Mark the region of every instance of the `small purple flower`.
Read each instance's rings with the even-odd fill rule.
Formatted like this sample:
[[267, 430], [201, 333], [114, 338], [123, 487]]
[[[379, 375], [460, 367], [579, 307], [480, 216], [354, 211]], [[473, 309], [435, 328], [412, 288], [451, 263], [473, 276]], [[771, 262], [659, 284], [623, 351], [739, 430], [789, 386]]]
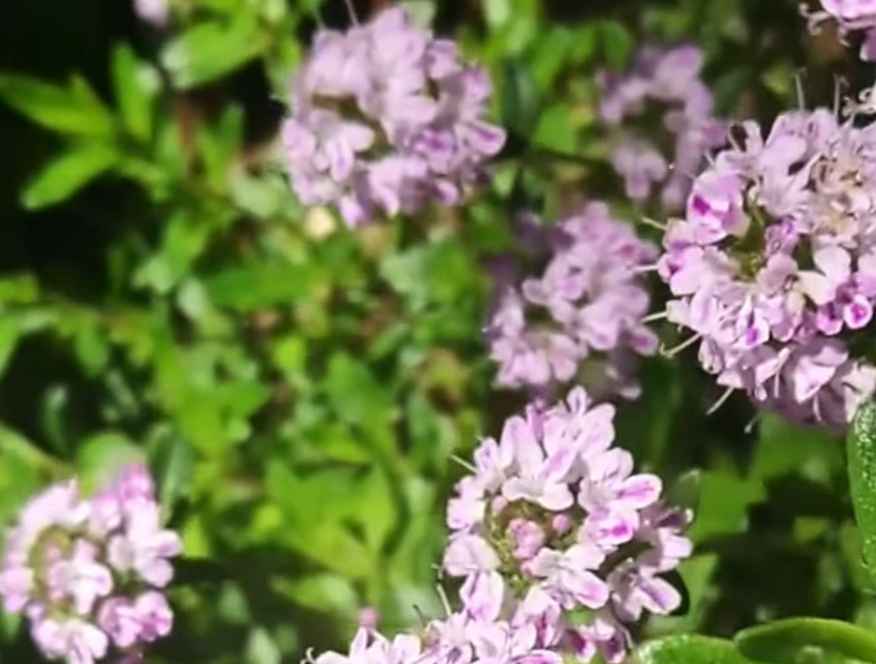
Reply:
[[562, 552], [550, 549], [546, 547], [541, 549], [535, 558], [528, 562], [524, 568], [526, 572], [535, 577], [543, 579], [541, 587], [565, 609], [572, 609], [579, 605], [591, 608], [603, 607], [609, 599], [609, 589], [605, 582], [595, 574], [605, 557], [597, 547], [578, 544]]
[[645, 200], [650, 196], [652, 184], [662, 182], [666, 176], [669, 167], [662, 155], [649, 143], [635, 139], [630, 139], [617, 144], [611, 155], [611, 163], [615, 170], [625, 179], [626, 191], [627, 196], [638, 201]]
[[527, 519], [516, 518], [511, 521], [508, 526], [508, 534], [514, 544], [512, 551], [512, 555], [519, 560], [524, 561], [533, 558], [539, 551], [544, 543], [545, 537], [543, 529], [536, 523]]
[[34, 641], [45, 656], [51, 659], [65, 658], [69, 664], [92, 664], [106, 656], [109, 645], [107, 636], [104, 632], [89, 621], [72, 617], [67, 619], [45, 618], [32, 625], [32, 634]]
[[108, 558], [114, 568], [124, 573], [133, 571], [145, 582], [159, 588], [166, 586], [172, 578], [173, 572], [169, 559], [180, 554], [182, 548], [180, 538], [173, 531], [162, 529], [160, 525], [160, 508], [156, 503], [144, 502], [128, 517], [126, 530], [110, 539], [108, 546]]

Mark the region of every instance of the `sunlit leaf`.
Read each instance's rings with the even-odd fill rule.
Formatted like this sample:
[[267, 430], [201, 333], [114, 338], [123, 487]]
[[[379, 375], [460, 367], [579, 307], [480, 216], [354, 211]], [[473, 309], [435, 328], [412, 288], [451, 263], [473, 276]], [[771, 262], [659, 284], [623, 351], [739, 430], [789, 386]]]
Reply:
[[876, 662], [876, 636], [870, 631], [843, 621], [814, 618], [792, 618], [749, 628], [737, 634], [735, 641], [740, 651], [753, 659], [776, 664], [797, 664], [802, 650], [809, 648], [819, 648], [828, 653], [834, 653], [851, 659], [869, 662]]
[[33, 210], [43, 208], [62, 202], [102, 174], [110, 170], [119, 161], [119, 156], [115, 149], [99, 144], [90, 143], [72, 148], [51, 160], [27, 185], [21, 195], [22, 205]]

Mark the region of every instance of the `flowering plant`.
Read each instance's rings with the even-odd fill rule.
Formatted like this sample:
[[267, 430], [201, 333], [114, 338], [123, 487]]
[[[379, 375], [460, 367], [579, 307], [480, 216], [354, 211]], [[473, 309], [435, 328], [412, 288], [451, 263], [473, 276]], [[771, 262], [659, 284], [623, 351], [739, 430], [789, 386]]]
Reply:
[[876, 166], [874, 60], [876, 3], [863, 1], [666, 0], [659, 2], [569, 3], [528, 0], [149, 0], [46, 2], [7, 3], [0, 78], [3, 234], [0, 257], [0, 661], [78, 664], [610, 664], [874, 662], [876, 371]]

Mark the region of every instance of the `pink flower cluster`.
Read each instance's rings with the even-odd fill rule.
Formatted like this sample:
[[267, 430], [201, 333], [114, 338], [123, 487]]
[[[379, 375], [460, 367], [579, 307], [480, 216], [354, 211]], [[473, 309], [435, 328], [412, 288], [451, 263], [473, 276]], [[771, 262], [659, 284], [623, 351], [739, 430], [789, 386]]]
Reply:
[[[603, 72], [598, 80], [603, 93], [600, 111], [603, 122], [618, 129], [611, 141], [613, 145], [610, 156], [613, 167], [625, 180], [627, 196], [636, 201], [644, 201], [650, 198], [654, 186], [661, 186], [661, 203], [666, 211], [682, 210], [693, 177], [699, 172], [707, 152], [726, 143], [726, 123], [713, 117], [713, 96], [699, 76], [703, 65], [703, 54], [696, 46], [684, 45], [667, 50], [651, 46], [642, 48], [636, 56], [632, 70], [622, 75]], [[673, 145], [671, 161], [651, 138], [668, 134]], [[660, 111], [659, 122], [655, 123], [652, 116]]]
[[835, 21], [841, 35], [845, 40], [850, 33], [859, 31], [864, 33], [860, 51], [860, 59], [867, 61], [876, 61], [876, 2], [872, 0], [821, 0], [823, 11], [810, 11], [804, 4], [803, 11], [809, 22], [810, 31], [815, 34], [824, 22], [831, 20]]
[[491, 358], [499, 364], [498, 384], [509, 387], [528, 386], [539, 389], [571, 381], [585, 364], [588, 385], [601, 394], [636, 398], [640, 391], [634, 377], [635, 355], [651, 355], [657, 350], [657, 337], [641, 322], [650, 305], [649, 295], [636, 271], [638, 267], [654, 261], [657, 255], [656, 248], [638, 238], [628, 225], [613, 218], [604, 203], [590, 203], [580, 213], [558, 222], [550, 231], [547, 243], [553, 251], [550, 260], [541, 276], [528, 278], [519, 283], [500, 284], [496, 304], [487, 327]]
[[[671, 508], [660, 501], [661, 481], [653, 475], [633, 474], [631, 454], [614, 446], [613, 406], [593, 406], [583, 389], [575, 388], [564, 401], [549, 409], [530, 407], [524, 415], [507, 420], [500, 440], [485, 439], [476, 452], [472, 474], [462, 479], [448, 507], [448, 524], [453, 532], [444, 556], [443, 569], [451, 576], [462, 577], [461, 609], [429, 624], [418, 634], [404, 634], [390, 641], [368, 626], [360, 629], [347, 656], [329, 652], [314, 659], [316, 664], [563, 664], [566, 654], [586, 664], [600, 655], [607, 664], [620, 664], [633, 644], [628, 626], [638, 622], [648, 613], [669, 614], [681, 604], [680, 594], [663, 576], [691, 554], [691, 542], [682, 534], [692, 517], [687, 511]], [[588, 610], [587, 620], [569, 620], [570, 611]]]
[[70, 664], [90, 664], [105, 657], [114, 646], [118, 652], [135, 657], [142, 646], [170, 633], [173, 615], [162, 590], [171, 580], [174, 572], [169, 559], [181, 553], [181, 541], [174, 532], [162, 528], [151, 478], [144, 466], [130, 466], [109, 486], [87, 500], [81, 496], [75, 480], [51, 487], [31, 500], [20, 513], [17, 524], [8, 534], [0, 574], [0, 591], [6, 611], [27, 615], [36, 646], [49, 659], [64, 659]]
[[292, 90], [292, 111], [283, 128], [283, 137], [293, 189], [304, 204], [336, 204], [347, 223], [356, 226], [381, 214], [414, 213], [432, 199], [451, 206], [460, 203], [467, 187], [483, 179], [485, 161], [499, 152], [506, 141], [504, 130], [483, 120], [492, 87], [485, 70], [462, 63], [455, 42], [437, 38], [414, 25], [403, 8], [390, 8], [365, 25], [353, 27], [345, 33], [323, 30], [317, 35], [309, 59], [302, 67]]
[[[515, 416], [506, 421], [500, 440], [486, 439], [475, 453], [475, 472], [458, 483], [456, 496], [448, 506], [448, 524], [453, 533], [442, 564], [448, 574], [466, 579], [460, 592], [466, 615], [472, 621], [493, 621], [510, 608], [510, 625], [515, 629], [536, 631], [535, 646], [546, 650], [571, 649], [585, 663], [600, 653], [608, 663], [622, 662], [632, 642], [627, 626], [639, 621], [646, 612], [667, 615], [682, 604], [678, 591], [660, 575], [672, 570], [692, 552], [691, 542], [682, 535], [691, 515], [660, 502], [662, 486], [657, 476], [633, 473], [633, 459], [628, 451], [614, 447], [613, 405], [593, 405], [582, 388], [575, 388], [564, 401], [548, 409], [530, 407], [524, 416]], [[592, 613], [589, 623], [574, 626], [563, 620], [567, 612], [585, 608]]]
[[848, 346], [872, 320], [876, 284], [876, 124], [858, 128], [851, 119], [841, 123], [830, 111], [790, 112], [779, 116], [765, 140], [756, 122], [743, 123], [730, 148], [718, 154], [712, 166], [695, 181], [684, 219], [670, 222], [664, 240], [665, 251], [657, 268], [675, 296], [666, 309], [669, 320], [694, 332], [693, 340], [700, 340], [699, 359], [706, 370], [718, 376], [718, 383], [729, 389], [744, 389], [756, 402], [777, 409], [794, 419], [844, 425], [876, 388], [876, 369], [855, 359]]

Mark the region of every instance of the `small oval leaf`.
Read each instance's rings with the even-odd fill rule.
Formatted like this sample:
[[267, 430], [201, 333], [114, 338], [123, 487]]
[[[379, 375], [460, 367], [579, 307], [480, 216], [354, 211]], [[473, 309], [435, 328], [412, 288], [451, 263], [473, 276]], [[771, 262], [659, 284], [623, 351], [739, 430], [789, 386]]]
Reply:
[[647, 642], [637, 650], [632, 660], [634, 664], [752, 664], [747, 658], [743, 656], [732, 642], [726, 640], [690, 634], [667, 637]]
[[791, 618], [747, 629], [738, 633], [735, 639], [738, 649], [748, 657], [773, 664], [797, 664], [802, 650], [813, 647], [848, 658], [869, 662], [876, 662], [876, 635], [860, 627], [842, 621], [813, 618]]
[[57, 157], [45, 166], [26, 187], [21, 196], [22, 203], [27, 209], [35, 210], [62, 202], [77, 192], [91, 181], [112, 168], [118, 162], [118, 153], [111, 148], [100, 144], [92, 144], [73, 148]]

